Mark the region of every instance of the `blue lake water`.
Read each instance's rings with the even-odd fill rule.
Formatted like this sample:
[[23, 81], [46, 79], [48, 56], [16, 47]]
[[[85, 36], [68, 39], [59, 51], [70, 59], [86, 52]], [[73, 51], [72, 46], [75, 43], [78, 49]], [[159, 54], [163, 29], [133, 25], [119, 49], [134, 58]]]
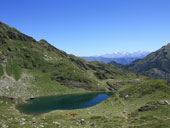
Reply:
[[96, 105], [110, 97], [113, 94], [111, 93], [89, 93], [85, 94], [71, 94], [65, 95], [49, 96], [36, 98], [32, 100], [27, 100], [29, 101], [25, 104], [23, 104], [16, 107], [21, 111], [21, 112], [29, 114], [40, 114], [48, 112], [55, 110], [66, 110], [81, 109], [91, 107]]

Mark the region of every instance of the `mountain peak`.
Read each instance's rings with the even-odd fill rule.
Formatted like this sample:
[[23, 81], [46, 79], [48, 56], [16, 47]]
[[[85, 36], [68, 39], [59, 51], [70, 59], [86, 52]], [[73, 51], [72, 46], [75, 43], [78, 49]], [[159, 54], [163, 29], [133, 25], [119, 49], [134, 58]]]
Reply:
[[0, 38], [3, 39], [10, 39], [24, 41], [28, 41], [35, 42], [36, 40], [31, 37], [26, 35], [22, 33], [16, 29], [12, 27], [11, 27], [4, 23], [0, 21]]

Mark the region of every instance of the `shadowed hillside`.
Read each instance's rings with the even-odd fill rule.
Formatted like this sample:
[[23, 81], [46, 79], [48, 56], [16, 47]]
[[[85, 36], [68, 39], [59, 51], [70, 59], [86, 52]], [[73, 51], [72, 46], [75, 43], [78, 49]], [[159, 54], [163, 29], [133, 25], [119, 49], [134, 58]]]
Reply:
[[128, 69], [136, 71], [153, 78], [159, 79], [159, 78], [167, 80], [169, 83], [170, 81], [170, 44], [169, 44], [165, 46], [164, 46], [160, 49], [150, 54], [144, 58], [140, 60], [134, 61], [132, 64], [128, 65], [127, 66]]

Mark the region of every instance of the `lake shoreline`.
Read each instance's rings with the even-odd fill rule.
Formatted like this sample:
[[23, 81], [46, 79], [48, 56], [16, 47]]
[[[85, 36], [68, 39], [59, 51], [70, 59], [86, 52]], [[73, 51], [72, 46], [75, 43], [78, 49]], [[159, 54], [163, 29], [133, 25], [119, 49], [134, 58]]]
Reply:
[[109, 98], [109, 97], [113, 95], [113, 92], [89, 92], [85, 93], [77, 93], [67, 94], [48, 96], [39, 97], [34, 99], [28, 99], [26, 103], [16, 105], [16, 109], [20, 111], [22, 114], [22, 112], [28, 114], [34, 114], [45, 113], [56, 110], [68, 110], [83, 109], [94, 106]]

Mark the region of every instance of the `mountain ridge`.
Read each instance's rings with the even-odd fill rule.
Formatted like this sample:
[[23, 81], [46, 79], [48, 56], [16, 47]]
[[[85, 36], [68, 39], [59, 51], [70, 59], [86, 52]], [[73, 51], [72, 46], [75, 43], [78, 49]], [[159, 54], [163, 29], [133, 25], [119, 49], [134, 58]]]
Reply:
[[22, 33], [16, 29], [12, 27], [11, 27], [4, 23], [0, 21], [0, 29], [1, 27], [0, 32], [0, 39], [4, 38], [7, 39], [11, 39], [25, 41], [30, 41], [35, 42], [37, 41], [33, 38]]
[[153, 52], [145, 57], [145, 58], [138, 60], [137, 60], [126, 66], [128, 69], [136, 71], [153, 78], [160, 79], [158, 78], [164, 79], [170, 82], [170, 43], [168, 43], [168, 44], [164, 46], [157, 50], [158, 51]]
[[129, 58], [142, 58], [149, 54], [151, 52], [147, 51], [137, 51], [133, 52], [114, 52], [111, 54], [107, 54], [101, 55], [102, 57], [111, 58], [126, 58], [124, 57]]
[[84, 56], [80, 57], [88, 61], [97, 61], [107, 63], [109, 63], [113, 61], [119, 64], [129, 64], [134, 61], [138, 59], [144, 58], [144, 57], [150, 53], [151, 52], [143, 51], [138, 51], [136, 52], [132, 52], [134, 53], [128, 52], [116, 52], [112, 54], [107, 54], [99, 56]]

